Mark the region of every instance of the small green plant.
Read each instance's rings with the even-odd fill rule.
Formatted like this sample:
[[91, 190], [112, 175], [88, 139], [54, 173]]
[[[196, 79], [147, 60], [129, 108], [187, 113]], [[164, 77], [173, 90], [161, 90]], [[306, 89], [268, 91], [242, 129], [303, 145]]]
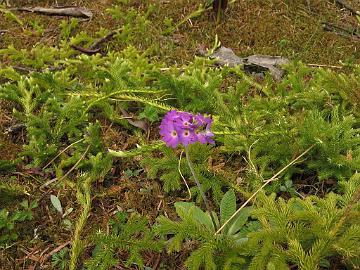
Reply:
[[118, 256], [119, 252], [127, 252], [128, 255], [125, 264], [127, 266], [135, 265], [142, 268], [144, 264], [142, 256], [142, 252], [147, 251], [160, 252], [162, 248], [162, 244], [161, 241], [154, 240], [154, 234], [148, 227], [148, 221], [143, 217], [136, 213], [130, 215], [124, 212], [117, 212], [113, 218], [109, 223], [111, 229], [109, 233], [99, 232], [92, 238], [95, 246], [92, 253], [92, 258], [85, 263], [87, 269], [91, 270], [100, 269], [109, 269], [118, 265], [120, 259]]
[[44, 25], [42, 25], [40, 21], [38, 19], [34, 19], [34, 20], [28, 22], [28, 23], [35, 32], [36, 35], [40, 37], [41, 36], [42, 36], [45, 31]]
[[285, 39], [281, 39], [279, 42], [279, 46], [280, 48], [284, 48], [289, 45], [289, 40]]
[[165, 27], [166, 27], [164, 31], [166, 33], [170, 33], [174, 31], [175, 29], [175, 27], [173, 23], [173, 19], [168, 17], [165, 17], [163, 22]]
[[224, 195], [220, 205], [220, 218], [214, 213], [204, 212], [192, 203], [182, 202], [175, 203], [176, 212], [182, 220], [178, 222], [173, 221], [163, 216], [159, 217], [156, 231], [161, 235], [171, 236], [167, 246], [169, 252], [182, 250], [183, 241], [196, 241], [197, 248], [191, 254], [185, 263], [188, 269], [199, 269], [204, 266], [207, 269], [234, 269], [230, 267], [241, 267], [246, 265], [247, 260], [238, 253], [241, 248], [248, 240], [249, 233], [260, 229], [260, 223], [249, 219], [252, 211], [252, 207], [247, 207], [228, 223], [222, 231], [218, 234], [215, 232], [236, 212], [236, 199], [234, 191], [230, 190]]
[[[43, 188], [51, 188], [53, 195], [46, 197], [50, 210], [61, 218], [67, 230], [73, 232], [71, 248], [65, 248], [53, 255], [53, 268], [58, 269], [110, 269], [124, 265], [135, 268], [145, 267], [145, 255], [161, 251], [165, 240], [168, 252], [182, 252], [180, 258], [189, 253], [184, 265], [190, 269], [299, 269], [309, 270], [334, 267], [353, 269], [359, 268], [359, 206], [358, 199], [360, 152], [359, 111], [360, 68], [356, 67], [347, 73], [311, 68], [296, 62], [288, 64], [283, 80], [276, 82], [266, 75], [263, 82], [258, 82], [238, 68], [214, 67], [214, 60], [197, 58], [187, 66], [166, 66], [162, 63], [148, 61], [160, 56], [151, 53], [161, 45], [153, 40], [160, 30], [150, 22], [161, 5], [151, 6], [139, 13], [138, 1], [119, 0], [108, 12], [120, 27], [114, 30], [100, 28], [93, 36], [81, 31], [77, 19], [64, 20], [60, 26], [60, 46], [49, 47], [40, 43], [28, 50], [9, 47], [0, 50], [0, 54], [6, 66], [0, 70], [0, 99], [10, 103], [14, 113], [10, 120], [24, 126], [22, 134], [22, 150], [15, 161], [0, 160], [1, 191], [0, 201], [14, 201], [15, 196], [27, 194], [27, 182], [34, 186], [45, 183]], [[101, 201], [112, 216], [107, 228], [89, 237], [88, 228], [104, 227], [87, 224], [89, 220], [100, 220], [95, 215], [99, 206], [97, 194], [108, 177], [122, 188], [123, 176], [132, 180], [142, 177], [129, 192], [143, 195], [147, 190], [141, 183], [151, 184], [160, 179], [164, 190], [156, 190], [160, 202], [158, 210], [169, 215], [158, 217], [154, 232], [151, 228], [152, 220], [135, 213], [112, 212], [118, 206], [116, 200], [107, 198]], [[0, 210], [0, 246], [7, 247], [22, 238], [22, 224], [32, 218], [33, 205], [24, 204], [18, 208], [10, 206]], [[210, 133], [207, 125], [198, 126], [196, 121], [188, 121], [194, 128], [178, 127], [178, 120], [166, 123], [177, 127], [167, 129], [167, 139], [163, 143], [156, 134], [157, 125], [163, 112], [175, 110], [184, 116], [186, 111], [208, 113], [213, 122]], [[165, 32], [172, 32], [189, 19], [198, 16], [215, 5], [221, 13], [224, 1], [209, 1], [177, 24], [168, 18], [162, 19]], [[71, 48], [70, 44], [87, 48], [98, 38], [106, 36], [111, 30], [115, 41], [102, 44], [101, 53], [89, 56]], [[277, 174], [276, 179], [266, 180], [296, 156], [304, 149], [311, 149], [308, 154], [295, 162], [283, 175]], [[67, 199], [76, 193], [77, 209], [74, 196], [72, 205], [79, 219], [74, 220], [62, 198], [67, 189]], [[188, 195], [194, 202], [175, 202], [176, 218], [168, 203]], [[149, 127], [147, 135], [131, 122], [140, 119]], [[27, 24], [40, 35], [44, 27], [36, 20]], [[212, 133], [217, 137], [214, 145], [200, 144], [210, 138]], [[112, 162], [114, 156], [119, 158], [120, 175]], [[221, 45], [216, 35], [210, 54]], [[165, 143], [171, 146], [184, 143], [185, 148], [170, 149]], [[107, 151], [106, 147], [118, 147], [124, 151]], [[281, 39], [279, 46], [285, 48], [289, 43]], [[111, 51], [113, 45], [126, 49]], [[142, 170], [146, 171], [148, 178], [143, 180]], [[206, 207], [205, 211], [200, 207], [203, 201]], [[10, 20], [18, 20], [9, 13]], [[0, 143], [3, 151], [7, 143]], [[312, 188], [320, 195], [315, 197]], [[138, 161], [143, 168], [136, 167]]]
[[0, 13], [2, 13], [2, 17], [3, 16], [7, 19], [11, 21], [13, 21], [17, 23], [22, 27], [24, 25], [23, 21], [19, 18], [12, 12], [10, 10], [4, 9], [0, 7]]
[[36, 201], [30, 203], [26, 200], [20, 203], [20, 209], [16, 210], [11, 213], [6, 209], [0, 209], [0, 234], [1, 232], [0, 241], [0, 247], [5, 247], [3, 246], [10, 245], [14, 241], [16, 241], [19, 237], [18, 231], [17, 229], [17, 225], [22, 222], [32, 220], [33, 218], [32, 212], [38, 205]]
[[78, 25], [78, 20], [74, 18], [72, 18], [68, 21], [69, 20], [62, 20], [60, 24], [60, 39], [64, 40], [68, 40], [73, 31], [75, 30]]
[[358, 259], [360, 250], [358, 246], [360, 227], [355, 215], [359, 204], [358, 200], [360, 192], [359, 174], [356, 174], [347, 181], [342, 182], [342, 194], [329, 193], [324, 199], [314, 196], [309, 196], [304, 199], [292, 198], [287, 202], [281, 198], [276, 199], [274, 194], [270, 196], [261, 195], [257, 204], [257, 209], [253, 211], [253, 217], [260, 221], [262, 229], [249, 235], [249, 242], [253, 257], [249, 269], [262, 269], [273, 265], [282, 269], [288, 269], [288, 262], [293, 263], [301, 269], [318, 269], [322, 266], [330, 264], [328, 260], [336, 258], [352, 266], [358, 265]]
[[70, 219], [66, 218], [71, 212], [72, 214], [73, 209], [72, 207], [68, 208], [64, 211], [62, 206], [61, 202], [58, 197], [54, 195], [50, 195], [50, 200], [52, 205], [57, 211], [61, 216], [62, 220], [62, 223], [67, 230], [71, 230], [71, 229], [73, 225]]
[[[287, 202], [280, 198], [276, 200], [275, 195], [267, 196], [262, 192], [255, 206], [244, 208], [239, 212], [237, 217], [230, 219], [236, 209], [235, 196], [231, 190], [225, 194], [220, 207], [220, 222], [217, 217], [213, 223], [210, 212], [204, 212], [192, 203], [179, 202], [175, 203], [176, 211], [182, 221], [173, 221], [163, 216], [159, 217], [156, 231], [161, 235], [171, 236], [167, 246], [168, 251], [181, 251], [184, 241], [196, 241], [196, 247], [184, 264], [190, 269], [231, 269], [235, 267], [253, 270], [260, 269], [289, 269], [289, 264], [295, 265], [304, 270], [318, 269], [322, 266], [329, 265], [329, 257], [344, 260], [346, 264], [354, 266], [359, 264], [358, 258], [360, 250], [358, 246], [360, 225], [356, 216], [360, 191], [359, 174], [355, 174], [348, 182], [342, 181], [343, 195], [331, 193], [324, 200], [314, 196], [310, 196], [305, 199], [293, 198]], [[214, 232], [222, 224], [227, 224], [222, 231]]]
[[69, 249], [66, 247], [52, 255], [52, 261], [51, 263], [53, 267], [56, 267], [56, 269], [64, 270], [67, 269], [69, 261]]
[[159, 110], [156, 108], [152, 106], [147, 105], [144, 109], [139, 115], [139, 119], [146, 119], [150, 121], [152, 123], [159, 120]]
[[282, 192], [294, 193], [295, 190], [293, 186], [293, 182], [290, 180], [286, 180], [284, 183], [284, 185], [281, 185], [279, 189], [280, 189], [281, 193]]
[[[157, 150], [161, 155], [161, 157], [157, 157], [152, 153], [144, 153], [144, 159], [140, 162], [145, 169], [149, 178], [154, 179], [158, 178], [162, 181], [164, 190], [169, 193], [183, 188], [182, 184], [183, 182], [182, 177], [187, 179], [190, 178], [195, 184], [195, 180], [187, 163], [186, 157], [179, 157], [179, 154], [171, 148], [161, 145]], [[221, 189], [225, 186], [229, 185], [229, 181], [222, 174], [215, 174], [209, 171], [209, 166], [207, 161], [214, 153], [211, 145], [203, 145], [198, 143], [189, 146], [189, 156], [191, 156], [195, 173], [205, 193], [210, 192], [215, 202], [219, 203], [223, 194]], [[198, 187], [190, 187], [191, 193], [199, 203], [202, 199]]]
[[129, 178], [133, 177], [137, 177], [142, 170], [143, 169], [132, 170], [128, 168], [128, 170], [127, 168], [124, 172], [125, 177], [129, 179]]
[[16, 164], [20, 161], [16, 160], [0, 160], [0, 174], [4, 174], [15, 170], [16, 168]]
[[[111, 16], [115, 20], [121, 22], [122, 26], [121, 30], [115, 37], [118, 41], [124, 44], [130, 45], [136, 43], [145, 44], [150, 47], [154, 47], [154, 44], [152, 42], [151, 33], [158, 30], [157, 29], [153, 29], [149, 18], [150, 15], [155, 12], [155, 6], [151, 4], [147, 6], [147, 10], [143, 12], [139, 12], [136, 8], [129, 6], [128, 1], [122, 1], [121, 5], [115, 5], [112, 7], [107, 9], [107, 11]], [[124, 4], [127, 8], [123, 8]], [[138, 39], [140, 35], [142, 38]]]

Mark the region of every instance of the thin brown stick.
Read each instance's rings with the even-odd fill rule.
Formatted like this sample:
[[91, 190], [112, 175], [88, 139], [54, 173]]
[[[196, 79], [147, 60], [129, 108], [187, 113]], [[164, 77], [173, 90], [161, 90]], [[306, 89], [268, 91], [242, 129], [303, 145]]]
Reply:
[[297, 157], [284, 167], [275, 174], [269, 179], [257, 190], [245, 201], [242, 205], [226, 222], [216, 231], [215, 235], [220, 233], [225, 226], [245, 207], [263, 188], [271, 182], [273, 181], [283, 172], [289, 167], [295, 163], [298, 160], [312, 149], [315, 145], [316, 144], [313, 145], [307, 149]]
[[91, 55], [98, 53], [100, 51], [99, 47], [98, 49], [88, 49], [72, 44], [71, 43], [70, 47], [76, 50], [86, 54]]
[[67, 242], [63, 244], [62, 244], [54, 249], [43, 257], [41, 260], [42, 264], [43, 263], [49, 259], [50, 256], [51, 258], [51, 256], [59, 251], [71, 243], [71, 241], [69, 241]]
[[30, 73], [31, 72], [35, 72], [39, 70], [37, 70], [32, 68], [20, 66], [13, 66], [12, 68], [20, 72]]
[[114, 36], [116, 34], [120, 31], [118, 30], [114, 30], [112, 31], [105, 36], [97, 40], [91, 45], [90, 45], [89, 49], [92, 50], [99, 49], [103, 43], [105, 43], [111, 40]]
[[342, 66], [333, 65], [321, 64], [316, 64], [308, 63], [307, 65], [311, 67], [324, 67], [328, 68], [341, 69], [344, 67]]
[[154, 264], [152, 268], [152, 269], [157, 270], [160, 264], [161, 260], [161, 254], [158, 254], [158, 255]]
[[137, 127], [143, 130], [144, 130], [147, 134], [149, 130], [149, 126], [147, 122], [142, 120], [133, 120], [133, 117], [130, 116], [127, 111], [120, 107], [120, 110], [123, 115], [123, 118], [127, 120], [129, 124], [135, 127]]
[[84, 140], [84, 139], [85, 138], [81, 139], [69, 145], [61, 151], [49, 162], [43, 167], [43, 171], [46, 168], [53, 162], [63, 153], [72, 146]]
[[348, 3], [344, 0], [336, 0], [335, 2], [341, 7], [346, 9], [351, 12], [351, 14], [356, 16], [360, 16], [360, 12], [358, 11], [354, 8]]
[[89, 10], [85, 8], [79, 7], [56, 8], [50, 8], [36, 7], [32, 8], [28, 7], [23, 7], [19, 8], [12, 8], [8, 10], [13, 10], [20, 11], [36, 13], [51, 16], [62, 16], [77, 17], [81, 17], [89, 19], [91, 19], [93, 15], [93, 13]]
[[349, 30], [334, 24], [326, 22], [324, 22], [323, 25], [323, 29], [326, 31], [333, 32], [338, 35], [344, 37], [352, 39], [353, 41], [357, 41], [360, 42], [360, 35], [359, 35], [354, 31], [356, 30], [352, 31]]
[[112, 31], [103, 37], [98, 39], [92, 44], [88, 47], [90, 48], [83, 48], [83, 47], [72, 44], [69, 46], [72, 47], [74, 49], [86, 54], [91, 55], [98, 53], [101, 49], [100, 47], [105, 43], [110, 41], [114, 36], [116, 34], [123, 29], [118, 29]]
[[59, 178], [55, 178], [50, 180], [43, 184], [40, 188], [42, 188], [51, 184], [56, 181], [60, 181], [67, 177], [79, 164], [85, 157], [90, 147], [90, 145], [89, 145], [83, 154], [80, 158], [67, 173], [58, 179]]

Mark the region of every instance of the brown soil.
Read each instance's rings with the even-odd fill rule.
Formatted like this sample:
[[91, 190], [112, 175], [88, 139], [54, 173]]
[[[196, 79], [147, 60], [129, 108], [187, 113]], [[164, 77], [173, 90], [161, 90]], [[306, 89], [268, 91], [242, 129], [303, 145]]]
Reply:
[[[211, 10], [206, 11], [198, 17], [187, 21], [171, 34], [166, 36], [160, 34], [165, 30], [164, 19], [171, 18], [175, 24], [191, 13], [198, 9], [198, 2], [189, 0], [165, 1], [158, 1], [152, 0], [146, 1], [134, 0], [128, 5], [119, 5], [123, 11], [133, 9], [143, 14], [148, 10], [150, 5], [154, 5], [154, 10], [148, 18], [151, 22], [146, 37], [140, 36], [132, 41], [133, 45], [141, 49], [145, 49], [151, 45], [157, 47], [152, 51], [154, 57], [171, 64], [182, 64], [192, 60], [198, 52], [199, 46], [203, 45], [212, 47], [216, 33], [223, 45], [231, 48], [239, 55], [261, 54], [278, 55], [301, 60], [307, 63], [326, 64], [337, 64], [341, 61], [358, 61], [360, 53], [357, 49], [359, 42], [332, 32], [325, 32], [321, 23], [328, 22], [350, 30], [359, 31], [359, 22], [349, 11], [342, 9], [332, 1], [318, 0], [311, 0], [309, 7], [306, 0], [287, 1], [279, 0], [265, 1], [261, 0], [249, 1], [237, 1], [229, 6], [221, 23], [217, 25]], [[39, 43], [54, 46], [58, 44], [59, 25], [60, 21], [68, 18], [54, 17], [15, 11], [13, 12], [24, 22], [24, 26], [20, 28], [19, 24], [3, 17], [0, 21], [0, 30], [7, 30], [0, 39], [0, 48], [5, 48], [12, 43], [17, 48], [30, 48]], [[114, 20], [106, 10], [117, 1], [104, 0], [100, 1], [65, 1], [56, 1], [60, 5], [76, 5], [86, 7], [92, 10], [94, 16], [92, 20], [80, 22], [76, 33], [85, 30], [92, 36], [101, 28], [116, 29], [122, 26], [124, 19]], [[50, 7], [55, 1], [18, 1], [12, 1], [12, 6], [41, 6]], [[29, 23], [35, 20], [44, 27], [46, 31], [39, 37]], [[114, 49], [122, 49], [127, 44], [120, 44], [114, 41], [111, 45]], [[360, 10], [360, 2], [353, 0], [348, 2], [356, 9]]]

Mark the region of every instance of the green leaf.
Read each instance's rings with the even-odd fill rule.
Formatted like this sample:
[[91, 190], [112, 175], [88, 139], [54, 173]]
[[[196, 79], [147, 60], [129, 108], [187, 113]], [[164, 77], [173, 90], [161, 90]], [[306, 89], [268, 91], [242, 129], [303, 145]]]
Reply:
[[209, 213], [207, 211], [206, 213], [204, 212], [198, 207], [194, 205], [190, 210], [190, 215], [195, 218], [195, 220], [204, 225], [209, 229], [214, 232], [215, 232], [215, 228], [213, 222]]
[[219, 219], [217, 215], [213, 210], [212, 212], [212, 216], [214, 220], [215, 226], [215, 228], [218, 228], [216, 229], [220, 228], [220, 223]]
[[267, 265], [266, 270], [276, 270], [276, 267], [273, 262], [269, 262]]
[[28, 209], [29, 207], [29, 202], [26, 200], [22, 201], [20, 204], [24, 209]]
[[244, 225], [247, 221], [250, 215], [253, 208], [252, 206], [248, 207], [245, 207], [241, 210], [239, 212], [233, 220], [234, 221], [230, 223], [229, 228], [227, 233], [230, 235], [236, 234]]
[[1, 11], [4, 15], [4, 17], [12, 21], [16, 22], [21, 26], [25, 25], [24, 24], [15, 14], [8, 10], [2, 9], [0, 9], [0, 13]]
[[57, 211], [61, 214], [63, 214], [63, 211], [61, 203], [57, 196], [51, 195], [50, 198], [52, 204]]
[[38, 202], [36, 201], [34, 201], [30, 203], [30, 209], [34, 209], [34, 208], [38, 207]]
[[178, 202], [174, 203], [174, 204], [176, 211], [176, 212], [182, 220], [186, 220], [187, 219], [190, 208], [194, 205], [193, 203], [185, 202]]
[[72, 220], [67, 219], [63, 219], [63, 224], [66, 230], [71, 230], [73, 226], [72, 222], [70, 221]]
[[158, 110], [155, 108], [151, 106], [146, 105], [143, 111], [139, 115], [139, 119], [143, 119], [145, 118], [152, 122], [154, 122], [158, 120], [159, 119]]
[[175, 205], [176, 211], [182, 220], [186, 220], [190, 218], [194, 220], [198, 223], [205, 226], [206, 227], [212, 231], [215, 231], [215, 228], [211, 218], [210, 214], [204, 212], [198, 207], [192, 203], [186, 202], [177, 202], [173, 205]]
[[291, 188], [293, 184], [291, 180], [286, 180], [285, 183], [285, 187], [289, 189], [290, 188]]
[[221, 224], [223, 224], [235, 213], [236, 209], [236, 198], [235, 194], [233, 190], [228, 190], [230, 191], [226, 192], [220, 204], [220, 218]]
[[331, 266], [330, 262], [329, 261], [325, 259], [321, 259], [319, 263], [320, 266], [326, 268], [330, 268]]
[[67, 209], [66, 209], [62, 217], [64, 217], [70, 214], [73, 210], [73, 208], [69, 208]]
[[16, 166], [18, 162], [19, 163], [17, 160], [13, 161], [4, 160], [0, 160], [0, 171], [1, 175], [3, 173], [8, 173], [13, 171], [16, 170]]

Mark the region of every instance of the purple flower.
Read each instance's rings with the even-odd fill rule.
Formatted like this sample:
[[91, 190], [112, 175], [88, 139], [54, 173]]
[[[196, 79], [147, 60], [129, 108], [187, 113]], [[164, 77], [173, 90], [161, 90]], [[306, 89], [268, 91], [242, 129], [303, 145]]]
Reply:
[[197, 140], [201, 143], [203, 144], [208, 143], [212, 144], [216, 143], [212, 140], [212, 138], [214, 135], [211, 131], [212, 119], [210, 118], [206, 118], [202, 115], [201, 114], [197, 114], [195, 117], [195, 119], [199, 126], [197, 130], [196, 131]]
[[197, 127], [196, 126], [193, 122], [193, 115], [187, 112], [180, 112], [179, 111], [178, 116], [174, 121], [177, 127], [181, 128], [182, 129], [189, 129], [193, 130]]
[[186, 147], [186, 145], [195, 143], [197, 139], [195, 132], [189, 129], [181, 129], [179, 136], [179, 141], [185, 145]]
[[160, 135], [161, 135], [164, 142], [169, 146], [173, 148], [177, 148], [176, 147], [179, 143], [179, 134], [177, 129], [175, 128], [174, 123], [173, 123], [170, 121], [166, 121], [160, 125]]
[[198, 126], [209, 125], [213, 124], [212, 123], [212, 119], [208, 117], [207, 118], [202, 115], [202, 114], [199, 113], [194, 116], [194, 119]]
[[215, 136], [214, 135], [213, 133], [209, 131], [204, 131], [206, 132], [200, 132], [196, 133], [196, 137], [198, 141], [202, 144], [208, 143], [212, 144], [216, 143], [212, 139], [211, 137]]
[[161, 135], [164, 142], [169, 146], [175, 149], [179, 142], [179, 132], [178, 128], [176, 128], [174, 121], [176, 119], [179, 117], [178, 112], [174, 110], [167, 112], [160, 125], [160, 135]]
[[174, 110], [170, 110], [164, 117], [160, 125], [160, 134], [164, 142], [170, 147], [175, 148], [178, 144], [182, 144], [186, 146], [193, 143], [198, 142], [202, 144], [209, 143], [214, 144], [215, 142], [211, 139], [214, 135], [211, 131], [212, 118], [205, 117], [199, 113], [195, 115], [187, 112], [181, 112]]
[[168, 112], [163, 119], [161, 124], [163, 124], [163, 122], [169, 122], [169, 121], [171, 122], [178, 118], [180, 116], [178, 111], [174, 110], [172, 110]]

